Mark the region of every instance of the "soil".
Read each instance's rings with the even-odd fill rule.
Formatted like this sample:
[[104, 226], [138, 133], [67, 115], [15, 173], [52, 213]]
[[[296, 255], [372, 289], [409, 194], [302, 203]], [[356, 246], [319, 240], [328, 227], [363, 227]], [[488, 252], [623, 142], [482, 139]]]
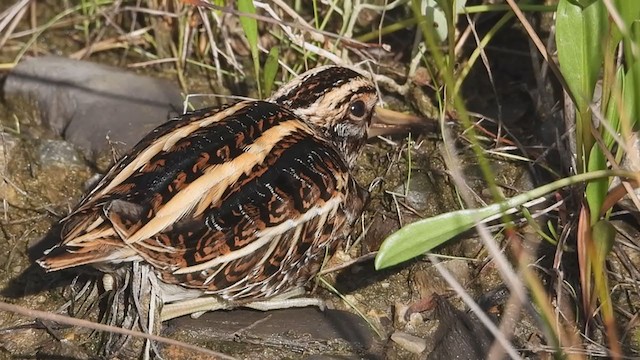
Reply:
[[[314, 309], [277, 311], [271, 316], [249, 311], [209, 314], [198, 319], [182, 318], [166, 323], [164, 335], [241, 358], [335, 359], [340, 358], [405, 359], [442, 358], [454, 356], [459, 343], [473, 336], [446, 324], [476, 324], [477, 320], [425, 256], [389, 269], [376, 271], [369, 255], [367, 260], [319, 277], [314, 295], [325, 299], [330, 310], [349, 312], [353, 317], [332, 313], [321, 315]], [[70, 298], [70, 285], [77, 274], [72, 271], [48, 276], [32, 264], [28, 248], [43, 237], [54, 223], [61, 218], [75, 205], [90, 183], [100, 176], [95, 164], [85, 160], [80, 152], [42, 126], [31, 102], [13, 99], [0, 107], [0, 287], [0, 300], [29, 308], [59, 313]], [[382, 140], [373, 138], [360, 156], [356, 172], [360, 184], [372, 186], [372, 200], [360, 224], [356, 226], [348, 247], [337, 253], [325, 268], [330, 268], [375, 252], [385, 237], [409, 222], [460, 208], [459, 195], [450, 178], [440, 136], [436, 133], [414, 133], [410, 137], [399, 135]], [[537, 112], [533, 92], [541, 90], [535, 80], [526, 36], [515, 23], [510, 29], [500, 32], [487, 51], [494, 77], [491, 83], [482, 64], [475, 66], [463, 92], [470, 110], [501, 121], [509, 136], [526, 145], [544, 144], [554, 128]], [[56, 357], [61, 358], [91, 358], [97, 346], [97, 338], [90, 331], [22, 317], [9, 312], [0, 312], [0, 359]], [[498, 323], [508, 297], [501, 276], [478, 238], [470, 233], [436, 250], [443, 265]], [[527, 163], [498, 156], [488, 158], [505, 197], [533, 188], [547, 174], [533, 171]], [[528, 358], [546, 358], [548, 353], [543, 340], [543, 331], [535, 319], [535, 310], [524, 305], [516, 318], [517, 325], [511, 342]], [[462, 171], [479, 204], [493, 201], [469, 146], [467, 135], [452, 113], [450, 125], [456, 136], [456, 149], [463, 155]], [[69, 26], [44, 32], [33, 47], [31, 52], [69, 54], [81, 49], [81, 32]], [[434, 113], [433, 89], [417, 80], [406, 99], [390, 93], [384, 98], [397, 108], [410, 109], [421, 115]], [[197, 67], [189, 67], [186, 83], [189, 93], [225, 93], [250, 88], [255, 81], [241, 80], [221, 89], [210, 74]], [[112, 51], [93, 54], [88, 60], [105, 64], [123, 66], [141, 60], [141, 55]], [[350, 319], [347, 332], [362, 334], [356, 338], [340, 333], [321, 334], [314, 328], [331, 322], [331, 316]], [[168, 66], [150, 66], [135, 71], [175, 81], [176, 71]], [[203, 357], [179, 347], [165, 347], [167, 358], [199, 359]], [[531, 248], [548, 247], [543, 239], [528, 227], [522, 226], [518, 230], [525, 234]], [[16, 54], [15, 46], [0, 50], [0, 61], [11, 62]], [[38, 15], [38, 19], [49, 19], [57, 10], [46, 4]], [[490, 342], [471, 339], [472, 346], [478, 346], [480, 353], [488, 353]], [[631, 348], [637, 348], [637, 330], [630, 325]], [[490, 17], [479, 24], [479, 31], [496, 21]], [[495, 238], [503, 248], [510, 246], [499, 233]], [[297, 327], [278, 319], [300, 319]], [[486, 129], [498, 132], [497, 126], [483, 122]], [[498, 146], [487, 140], [483, 145], [489, 148]], [[433, 293], [440, 296], [436, 307]], [[405, 59], [406, 55], [399, 51], [398, 58]]]

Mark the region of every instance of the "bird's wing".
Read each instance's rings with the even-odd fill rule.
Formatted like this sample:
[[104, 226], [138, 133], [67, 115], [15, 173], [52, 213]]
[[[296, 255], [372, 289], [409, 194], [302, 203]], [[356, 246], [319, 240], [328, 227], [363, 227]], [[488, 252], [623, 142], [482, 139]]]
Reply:
[[[244, 243], [261, 244], [254, 239], [264, 239], [283, 231], [283, 226], [263, 221], [271, 216], [284, 215], [290, 225], [306, 221], [304, 217], [297, 217], [301, 208], [288, 193], [285, 201], [278, 200], [278, 191], [302, 191], [291, 184], [297, 173], [306, 169], [315, 169], [307, 181], [321, 189], [335, 189], [336, 174], [347, 172], [334, 150], [321, 155], [312, 149], [329, 149], [322, 141], [313, 137], [310, 129], [289, 112], [274, 104], [263, 102], [241, 102], [224, 108], [187, 114], [156, 129], [124, 156], [68, 217], [62, 220], [61, 242], [47, 253], [39, 262], [45, 269], [54, 270], [96, 262], [109, 263], [144, 258], [161, 266], [167, 266], [163, 259], [182, 260], [172, 271], [197, 271], [210, 265], [213, 257], [233, 254], [225, 259], [249, 252]], [[312, 166], [323, 161], [333, 167], [342, 167], [326, 179]], [[304, 196], [315, 205], [322, 194], [314, 190]], [[220, 231], [216, 227], [221, 219], [227, 219], [224, 230]], [[283, 180], [288, 172], [292, 173], [289, 186]], [[198, 237], [194, 232], [207, 230], [206, 236]], [[238, 215], [239, 210], [256, 216]], [[278, 206], [267, 204], [276, 198]]]
[[164, 270], [162, 275], [165, 281], [215, 292], [251, 297], [252, 291], [266, 296], [288, 286], [287, 282], [295, 280], [303, 282], [319, 270], [312, 261], [321, 261], [325, 254], [332, 253], [338, 241], [344, 239], [344, 225], [352, 222], [364, 207], [362, 193], [349, 173], [346, 165], [335, 150], [324, 141], [305, 132], [290, 132], [274, 144], [261, 162], [236, 162], [242, 174], [235, 182], [221, 191], [221, 196], [214, 188], [204, 195], [202, 204], [208, 204], [201, 213], [198, 206], [195, 212], [159, 234], [136, 244], [147, 261]]

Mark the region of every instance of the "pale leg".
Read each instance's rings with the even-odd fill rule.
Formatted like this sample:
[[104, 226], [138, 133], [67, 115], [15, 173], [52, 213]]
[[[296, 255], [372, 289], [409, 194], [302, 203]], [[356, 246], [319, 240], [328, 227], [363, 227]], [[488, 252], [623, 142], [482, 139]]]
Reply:
[[287, 292], [266, 300], [253, 302], [241, 305], [244, 307], [262, 311], [266, 311], [278, 309], [294, 308], [312, 306], [316, 306], [321, 310], [325, 310], [325, 302], [322, 300], [317, 298], [303, 297], [296, 297], [304, 294], [304, 288], [296, 288]]
[[161, 321], [165, 321], [185, 315], [190, 315], [194, 318], [197, 318], [207, 311], [225, 310], [233, 308], [228, 302], [223, 300], [216, 296], [205, 296], [199, 298], [176, 302], [164, 305], [161, 312]]
[[315, 306], [324, 311], [325, 303], [321, 299], [315, 298], [296, 297], [304, 294], [304, 288], [297, 288], [290, 291], [266, 300], [240, 304], [234, 304], [224, 300], [216, 296], [205, 296], [194, 299], [186, 300], [164, 305], [161, 314], [161, 321], [166, 321], [180, 316], [189, 315], [193, 318], [197, 318], [207, 311], [226, 310], [239, 307], [243, 307], [263, 311], [291, 308]]

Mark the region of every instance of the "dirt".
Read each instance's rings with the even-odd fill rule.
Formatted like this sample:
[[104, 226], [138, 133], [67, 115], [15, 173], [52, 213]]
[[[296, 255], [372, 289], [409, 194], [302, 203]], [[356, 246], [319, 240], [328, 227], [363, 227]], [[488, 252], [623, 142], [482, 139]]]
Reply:
[[[339, 294], [320, 284], [314, 293], [326, 300], [330, 308], [357, 314], [356, 325], [366, 324], [371, 340], [367, 349], [355, 349], [345, 338], [323, 339], [318, 344], [312, 336], [307, 348], [296, 348], [285, 341], [296, 341], [313, 327], [297, 329], [288, 337], [287, 329], [276, 330], [277, 340], [264, 335], [235, 336], [235, 331], [216, 333], [205, 328], [212, 325], [204, 320], [183, 319], [166, 324], [168, 336], [243, 358], [311, 358], [315, 356], [355, 358], [422, 359], [437, 347], [434, 339], [444, 321], [433, 316], [428, 304], [433, 293], [441, 294], [458, 309], [466, 312], [466, 307], [425, 257], [388, 269], [376, 272], [370, 259], [322, 276]], [[46, 277], [32, 266], [27, 247], [43, 237], [53, 224], [73, 207], [96, 174], [95, 165], [76, 158], [62, 146], [56, 164], [51, 154], [41, 154], [49, 141], [62, 142], [40, 125], [31, 103], [13, 101], [0, 112], [0, 201], [0, 288], [7, 290], [0, 299], [29, 308], [57, 312], [69, 298], [68, 289], [73, 273]], [[443, 155], [443, 143], [437, 134], [413, 133], [409, 142], [407, 136], [396, 136], [384, 141], [373, 139], [361, 154], [356, 172], [360, 184], [372, 187], [372, 199], [361, 223], [354, 230], [349, 247], [335, 256], [328, 268], [376, 251], [385, 237], [406, 223], [460, 208], [459, 196], [450, 179]], [[96, 337], [89, 338], [86, 330], [61, 328], [45, 331], [42, 323], [0, 311], [0, 359], [35, 358], [38, 350], [65, 358], [82, 358], [96, 349]], [[468, 103], [478, 112], [490, 111], [500, 101], [514, 131], [518, 134], [531, 134], [529, 119], [536, 117], [525, 91], [511, 91], [510, 81], [531, 87], [530, 69], [523, 69], [520, 53], [514, 58], [504, 56], [499, 63], [501, 70], [498, 92], [494, 94], [480, 67], [466, 92]], [[476, 300], [503, 289], [503, 281], [494, 264], [489, 261], [481, 241], [471, 233], [437, 250], [444, 265]], [[531, 189], [535, 182], [526, 163], [496, 157], [489, 160], [505, 197]], [[452, 127], [456, 136], [456, 149], [464, 156], [463, 171], [479, 205], [493, 201], [459, 124], [454, 123]], [[66, 28], [46, 32], [36, 45], [41, 51], [67, 54], [80, 50], [80, 32]], [[541, 331], [526, 309], [521, 312], [514, 342], [517, 348], [532, 348], [541, 337]], [[211, 93], [229, 93], [231, 89], [246, 89], [246, 82], [230, 85], [228, 89], [210, 88], [215, 81], [200, 69], [191, 69], [186, 83], [190, 92]], [[407, 106], [422, 114], [437, 115], [428, 86], [412, 88]], [[426, 340], [426, 350], [421, 354], [412, 353], [388, 338], [398, 331]], [[90, 60], [112, 65], [126, 65], [120, 52], [95, 55]], [[174, 80], [176, 71], [164, 65], [138, 71]], [[186, 350], [173, 346], [165, 349], [168, 358], [202, 358]], [[487, 299], [486, 310], [496, 309], [496, 321], [506, 299]], [[0, 50], [0, 58], [7, 62], [15, 52]], [[43, 19], [51, 15], [51, 7], [43, 5]], [[498, 43], [507, 47], [523, 39], [519, 39]], [[139, 60], [138, 56], [129, 52], [131, 62]], [[637, 330], [629, 336], [639, 342]], [[217, 317], [216, 326], [224, 326]]]

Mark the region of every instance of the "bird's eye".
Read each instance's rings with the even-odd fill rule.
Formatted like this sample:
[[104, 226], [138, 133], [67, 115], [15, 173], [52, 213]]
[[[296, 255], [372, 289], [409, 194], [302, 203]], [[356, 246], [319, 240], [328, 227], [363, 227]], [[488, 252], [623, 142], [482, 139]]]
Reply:
[[357, 100], [353, 102], [352, 102], [349, 109], [351, 114], [355, 117], [360, 118], [364, 116], [366, 111], [366, 106], [363, 100]]

